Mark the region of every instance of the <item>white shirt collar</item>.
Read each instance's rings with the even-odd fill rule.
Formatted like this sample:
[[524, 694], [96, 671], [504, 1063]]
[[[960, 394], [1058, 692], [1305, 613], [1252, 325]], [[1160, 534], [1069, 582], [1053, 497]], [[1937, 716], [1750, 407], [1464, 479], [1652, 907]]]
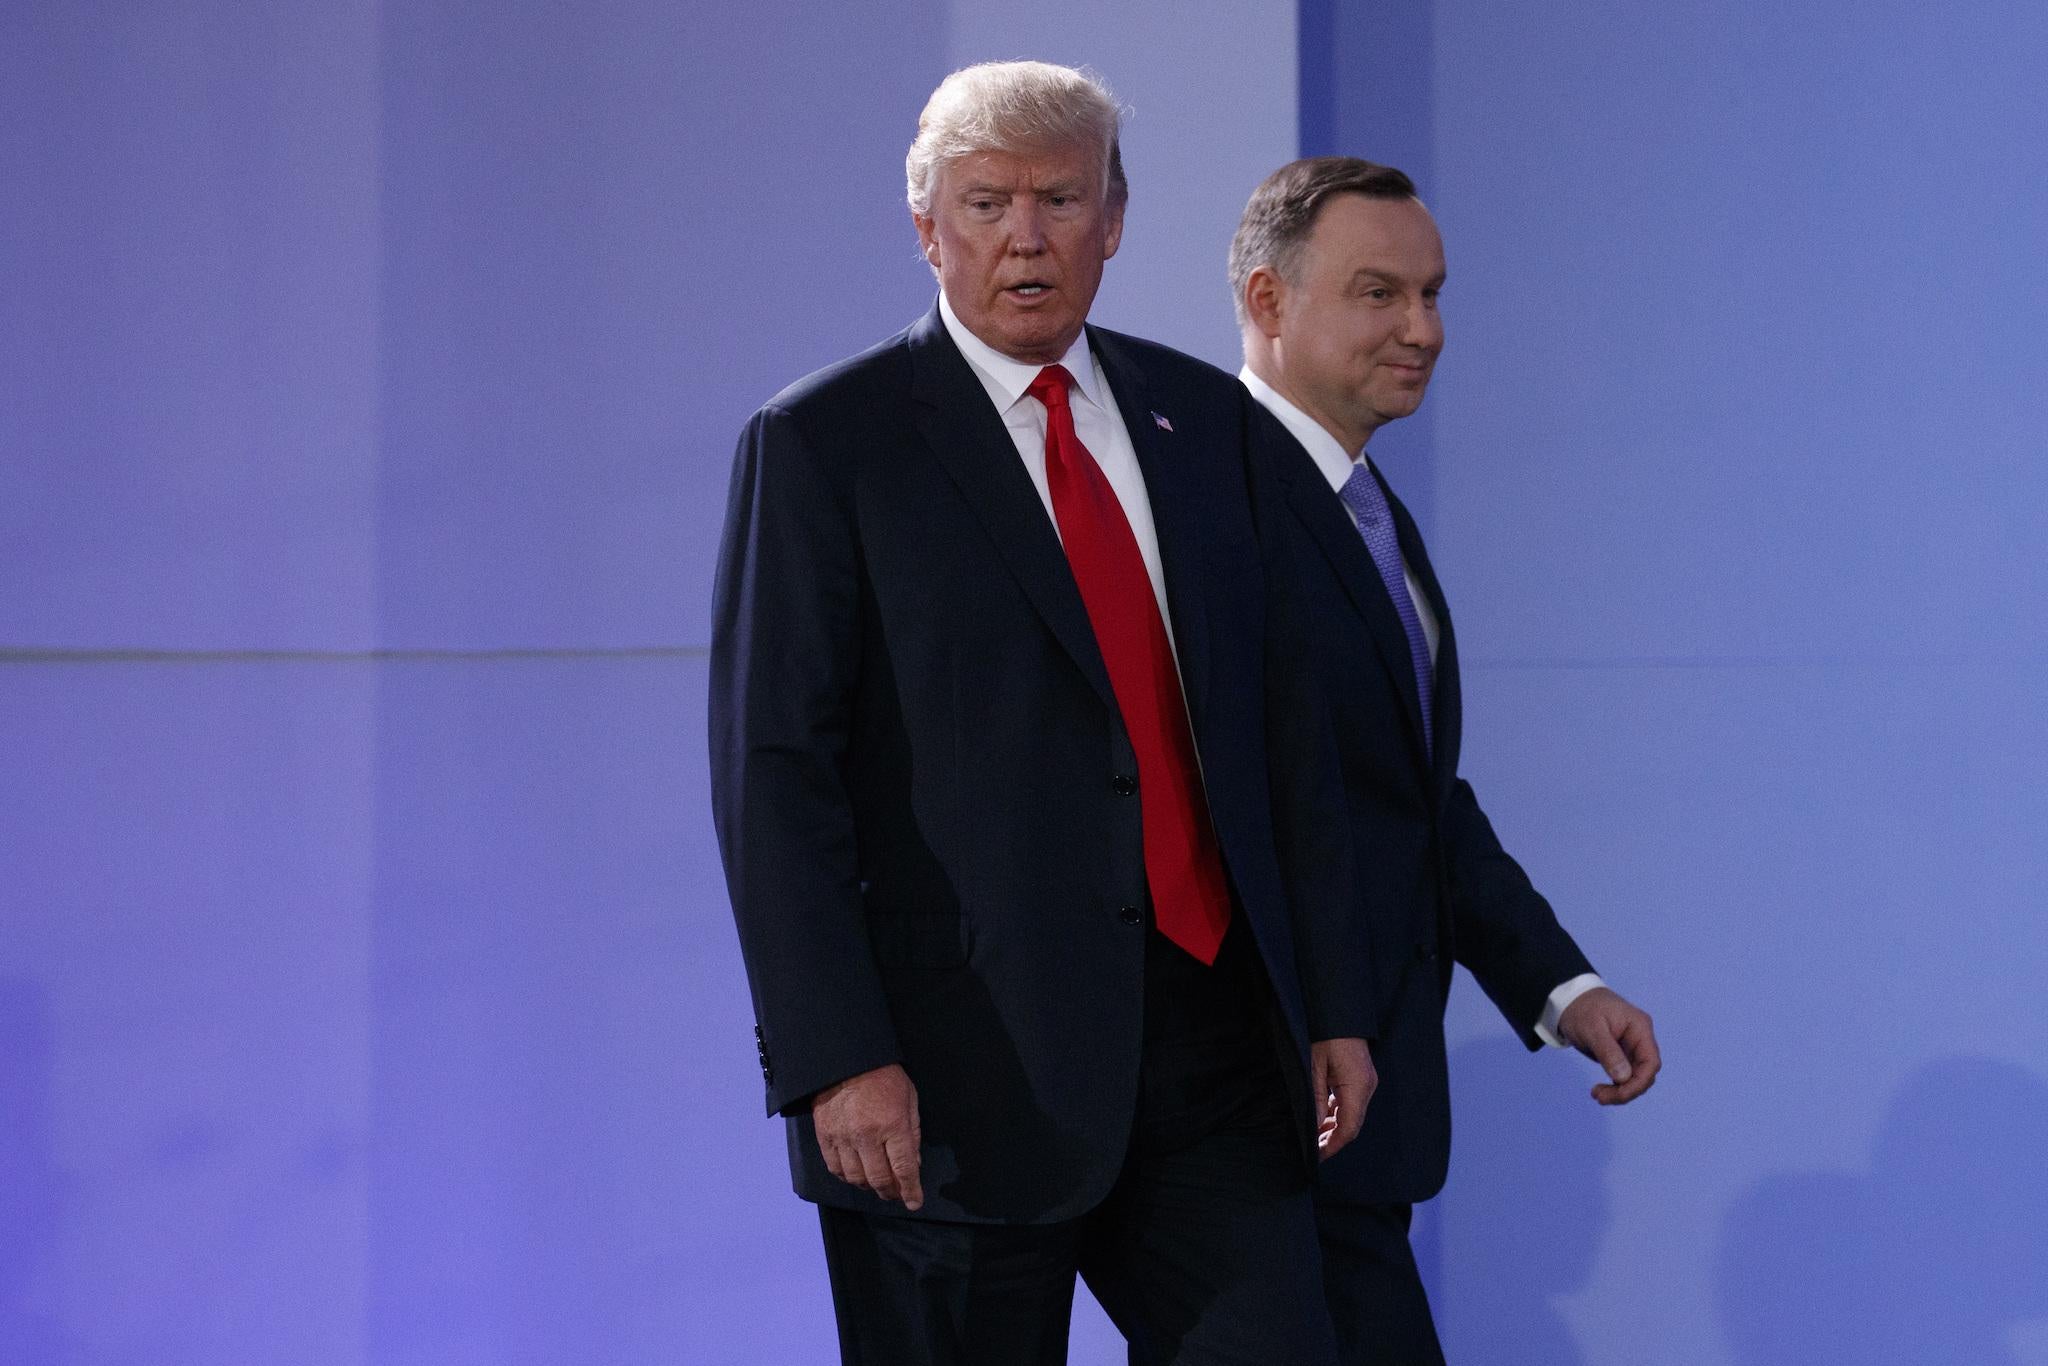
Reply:
[[1239, 372], [1239, 378], [1256, 400], [1282, 422], [1308, 452], [1333, 489], [1340, 492], [1351, 475], [1355, 463], [1335, 437], [1246, 366]]
[[[947, 331], [983, 385], [999, 412], [1006, 412], [1024, 394], [1043, 367], [1006, 356], [984, 342], [960, 320], [942, 291], [938, 306]], [[1083, 330], [1057, 363], [1065, 366], [1083, 396], [1098, 407], [1109, 411], [1103, 382]]]

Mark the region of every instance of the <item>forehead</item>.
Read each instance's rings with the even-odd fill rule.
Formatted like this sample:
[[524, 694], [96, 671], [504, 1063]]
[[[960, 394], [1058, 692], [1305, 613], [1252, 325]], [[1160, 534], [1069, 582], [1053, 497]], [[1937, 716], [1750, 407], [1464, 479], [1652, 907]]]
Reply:
[[1444, 273], [1444, 255], [1440, 235], [1428, 210], [1415, 198], [1379, 199], [1353, 193], [1335, 195], [1322, 206], [1308, 240], [1307, 255], [1316, 266], [1341, 270], [1374, 269], [1393, 274], [1428, 277]]
[[1010, 149], [992, 149], [967, 153], [946, 160], [939, 168], [938, 187], [941, 194], [956, 193], [975, 188], [1014, 191], [1038, 190], [1063, 185], [1086, 185], [1100, 180], [1105, 171], [1100, 149], [1084, 144], [1068, 143]]

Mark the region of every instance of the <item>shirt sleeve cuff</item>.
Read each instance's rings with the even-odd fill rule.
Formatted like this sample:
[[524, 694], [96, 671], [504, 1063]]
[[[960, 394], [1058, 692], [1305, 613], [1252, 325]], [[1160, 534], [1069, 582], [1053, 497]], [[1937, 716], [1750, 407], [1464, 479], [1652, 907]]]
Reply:
[[1596, 973], [1584, 973], [1570, 979], [1554, 988], [1547, 999], [1541, 1016], [1535, 1027], [1535, 1034], [1547, 1045], [1554, 1048], [1567, 1046], [1566, 1042], [1557, 1032], [1558, 1023], [1566, 1009], [1586, 991], [1605, 986], [1603, 980]]

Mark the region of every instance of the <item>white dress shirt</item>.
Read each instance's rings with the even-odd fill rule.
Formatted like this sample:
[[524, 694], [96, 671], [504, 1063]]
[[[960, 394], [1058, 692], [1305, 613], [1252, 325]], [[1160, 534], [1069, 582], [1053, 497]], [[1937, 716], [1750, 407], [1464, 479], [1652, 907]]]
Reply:
[[[1332, 434], [1247, 368], [1240, 370], [1240, 379], [1260, 403], [1277, 418], [1306, 450], [1334, 492], [1342, 492], [1356, 463]], [[1440, 627], [1427, 596], [1423, 591], [1403, 556], [1404, 582], [1423, 629], [1432, 666], [1436, 663], [1440, 639]]]
[[[1114, 492], [1138, 546], [1175, 659], [1172, 620], [1167, 606], [1159, 546], [1148, 494], [1131, 439], [1113, 395], [1083, 331], [1059, 361], [1074, 379], [1068, 398], [1077, 436], [1092, 456]], [[960, 321], [942, 291], [938, 305], [944, 325], [998, 411], [1057, 535], [1058, 526], [1049, 488], [1045, 459], [1047, 414], [1044, 405], [1025, 392], [1044, 366], [1012, 359], [986, 344]]]
[[[1239, 378], [1258, 402], [1273, 414], [1307, 451], [1335, 494], [1345, 486], [1356, 462], [1331, 433], [1246, 367], [1240, 370]], [[1551, 991], [1534, 1032], [1550, 1047], [1567, 1046], [1555, 1030], [1565, 1009], [1587, 991], [1605, 984], [1597, 974], [1585, 973], [1568, 980]], [[1403, 556], [1403, 577], [1424, 632], [1433, 668], [1437, 658], [1441, 629], [1428, 599]]]

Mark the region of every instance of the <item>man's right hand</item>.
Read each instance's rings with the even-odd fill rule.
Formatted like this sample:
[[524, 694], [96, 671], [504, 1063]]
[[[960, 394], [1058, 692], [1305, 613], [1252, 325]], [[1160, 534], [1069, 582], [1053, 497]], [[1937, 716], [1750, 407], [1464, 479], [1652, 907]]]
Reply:
[[1316, 1098], [1319, 1160], [1327, 1160], [1349, 1144], [1360, 1132], [1368, 1103], [1379, 1082], [1367, 1041], [1360, 1038], [1340, 1038], [1313, 1042], [1311, 1047], [1312, 1089]]
[[920, 1126], [915, 1088], [900, 1064], [892, 1064], [851, 1077], [817, 1092], [810, 1108], [821, 1152], [830, 1174], [849, 1184], [870, 1191], [884, 1200], [900, 1201], [913, 1212], [923, 1204], [920, 1176]]

